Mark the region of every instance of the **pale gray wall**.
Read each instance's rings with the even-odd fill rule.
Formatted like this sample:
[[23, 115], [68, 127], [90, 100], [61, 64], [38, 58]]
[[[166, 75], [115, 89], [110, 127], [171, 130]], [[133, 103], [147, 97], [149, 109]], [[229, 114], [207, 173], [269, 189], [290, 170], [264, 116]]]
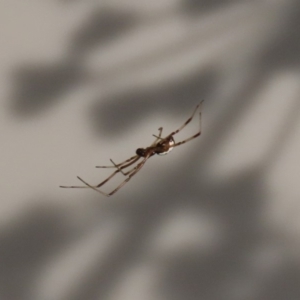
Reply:
[[[300, 87], [299, 60], [299, 35], [300, 2], [295, 0], [253, 1], [133, 1], [75, 1], [1, 0], [0, 5], [0, 87], [1, 185], [0, 234], [0, 298], [6, 300], [131, 300], [135, 299], [206, 300], [292, 300], [300, 298], [299, 163], [299, 95]], [[92, 183], [100, 182], [110, 172], [93, 167], [109, 163], [109, 157], [119, 162], [134, 154], [135, 148], [148, 146], [161, 125], [166, 135], [183, 123], [203, 98], [202, 137], [175, 149], [169, 156], [151, 158], [139, 174], [110, 199], [90, 190], [62, 190], [57, 186], [78, 184], [77, 174]], [[197, 131], [198, 122], [197, 118], [175, 140], [180, 141]], [[109, 190], [124, 178], [120, 176], [104, 190]]]

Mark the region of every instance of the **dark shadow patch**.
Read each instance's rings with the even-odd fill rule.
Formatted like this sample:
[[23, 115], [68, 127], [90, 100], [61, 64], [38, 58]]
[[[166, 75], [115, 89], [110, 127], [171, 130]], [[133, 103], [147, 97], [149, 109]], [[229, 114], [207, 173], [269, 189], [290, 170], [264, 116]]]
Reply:
[[58, 65], [56, 66], [32, 67], [23, 67], [16, 71], [14, 78], [15, 82], [14, 95], [12, 95], [12, 99], [11, 108], [14, 113], [19, 116], [31, 116], [38, 113], [43, 112], [48, 108], [57, 103], [61, 95], [69, 90], [77, 84], [82, 77], [80, 70], [73, 65]]
[[274, 38], [270, 39], [270, 43], [263, 49], [261, 58], [261, 62], [256, 63], [259, 65], [272, 70], [280, 68], [296, 69], [298, 71], [300, 60], [300, 25], [299, 21], [300, 15], [300, 6], [297, 1], [296, 4], [289, 7], [282, 17], [282, 26], [273, 29], [276, 30], [276, 34], [274, 34]]
[[[193, 108], [211, 93], [216, 83], [216, 74], [212, 71], [208, 71], [195, 74], [180, 81], [165, 86], [161, 88], [135, 91], [131, 91], [128, 93], [114, 96], [94, 105], [91, 110], [89, 117], [92, 121], [93, 127], [96, 132], [112, 134], [114, 136], [120, 135], [126, 131], [130, 130], [133, 126], [137, 126], [156, 111], [163, 111], [170, 116], [175, 114], [179, 116], [186, 115], [186, 118], [192, 112]], [[186, 120], [180, 120], [181, 123]], [[162, 125], [158, 124], [158, 127]]]
[[32, 211], [21, 217], [18, 223], [7, 229], [2, 231], [0, 235], [0, 291], [2, 299], [20, 299], [27, 300], [32, 299], [32, 288], [37, 277], [43, 266], [47, 263], [48, 259], [60, 252], [74, 239], [74, 232], [72, 233], [64, 220], [64, 215], [54, 208], [48, 207], [43, 208], [39, 207], [35, 207]]
[[83, 54], [88, 50], [99, 44], [106, 44], [122, 35], [136, 24], [136, 19], [135, 15], [128, 13], [120, 12], [116, 10], [101, 9], [94, 11], [88, 19], [86, 24], [83, 24], [81, 29], [76, 33], [71, 44], [71, 53], [75, 54], [75, 57], [81, 56]]
[[299, 265], [291, 262], [285, 262], [285, 264], [275, 270], [270, 274], [271, 280], [268, 280], [263, 287], [263, 291], [261, 296], [258, 300], [269, 300], [294, 299], [298, 299], [300, 296], [300, 284], [299, 286], [300, 278], [300, 270]]
[[182, 6], [183, 11], [187, 13], [192, 15], [197, 14], [207, 13], [207, 12], [212, 10], [217, 9], [220, 7], [224, 7], [229, 4], [233, 2], [239, 2], [237, 3], [241, 2], [237, 0], [184, 0]]

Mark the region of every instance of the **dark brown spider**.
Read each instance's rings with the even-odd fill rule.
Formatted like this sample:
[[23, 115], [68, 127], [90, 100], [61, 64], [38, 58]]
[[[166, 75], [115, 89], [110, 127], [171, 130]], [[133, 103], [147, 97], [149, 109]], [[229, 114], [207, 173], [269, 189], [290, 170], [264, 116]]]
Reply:
[[[173, 136], [179, 132], [188, 124], [189, 124], [194, 117], [196, 112], [201, 105], [203, 101], [201, 101], [196, 107], [191, 116], [182, 126], [165, 137], [163, 139], [161, 136], [163, 128], [161, 126], [159, 129], [159, 136], [153, 135], [157, 139], [149, 147], [143, 148], [138, 148], [135, 155], [124, 161], [118, 164], [116, 164], [111, 158], [110, 160], [114, 166], [96, 166], [96, 168], [115, 168], [116, 170], [109, 176], [105, 180], [94, 186], [89, 184], [81, 178], [77, 176], [77, 177], [85, 186], [59, 186], [62, 188], [90, 188], [104, 195], [109, 197], [115, 193], [127, 183], [133, 176], [139, 172], [149, 158], [155, 154], [162, 155], [168, 154], [174, 147], [181, 145], [201, 135], [201, 109], [199, 112], [200, 127], [198, 132], [192, 136], [180, 142], [175, 143]], [[124, 176], [128, 176], [125, 180], [109, 193], [106, 193], [98, 189], [105, 184], [119, 172], [121, 172]], [[135, 163], [140, 160], [141, 159], [143, 160], [137, 164], [132, 168], [126, 172], [122, 171]]]

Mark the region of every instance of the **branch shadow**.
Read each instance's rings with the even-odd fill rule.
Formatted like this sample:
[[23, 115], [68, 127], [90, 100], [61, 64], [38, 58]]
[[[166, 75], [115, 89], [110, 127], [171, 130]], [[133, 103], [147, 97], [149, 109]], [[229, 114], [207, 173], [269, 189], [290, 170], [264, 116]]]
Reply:
[[182, 1], [182, 10], [191, 15], [196, 15], [206, 13], [211, 10], [217, 9], [225, 6], [233, 2], [239, 2], [236, 0], [211, 0], [213, 1], [207, 0], [184, 0], [186, 1]]
[[29, 67], [30, 66], [21, 67], [15, 71], [14, 80], [15, 82], [14, 95], [12, 95], [12, 99], [10, 107], [11, 111], [16, 115], [24, 117], [32, 117], [39, 113], [44, 112], [60, 101], [60, 96], [75, 87], [83, 79], [83, 75], [80, 69], [76, 66], [72, 64], [63, 65], [63, 64], [56, 65]]
[[33, 299], [32, 288], [43, 266], [53, 257], [67, 248], [69, 244], [75, 240], [78, 232], [72, 232], [68, 227], [64, 219], [64, 215], [56, 208], [48, 206], [49, 207], [34, 207], [22, 215], [19, 220], [6, 230], [4, 229], [0, 235], [0, 282], [1, 298], [6, 299], [21, 299], [26, 300]]
[[121, 36], [125, 34], [129, 30], [133, 28], [137, 23], [137, 16], [132, 13], [121, 12], [117, 10], [107, 9], [101, 9], [93, 11], [87, 21], [75, 34], [71, 39], [70, 46], [70, 54], [75, 60], [79, 59], [87, 54], [89, 50], [95, 47], [103, 44], [107, 44]]
[[165, 112], [170, 115], [182, 115], [185, 110], [187, 115], [189, 110], [196, 105], [202, 100], [207, 98], [211, 93], [217, 82], [217, 76], [213, 70], [208, 70], [205, 72], [197, 73], [185, 78], [178, 82], [169, 84], [157, 89], [151, 89], [135, 91], [132, 90], [127, 93], [123, 93], [117, 96], [109, 96], [101, 101], [96, 100], [90, 111], [88, 118], [92, 123], [92, 127], [95, 133], [107, 133], [114, 136], [123, 134], [129, 131], [133, 128], [153, 114], [158, 111]]
[[117, 10], [95, 10], [85, 24], [71, 37], [67, 52], [63, 59], [55, 64], [46, 65], [32, 65], [20, 66], [13, 71], [12, 81], [14, 85], [10, 109], [16, 116], [27, 117], [32, 117], [47, 110], [47, 109], [61, 101], [60, 97], [80, 84], [85, 84], [91, 80], [90, 76], [85, 73], [82, 68], [82, 62], [89, 53], [89, 50], [97, 45], [101, 44], [105, 45], [114, 39], [122, 35], [136, 24], [135, 16], [131, 14], [120, 12]]

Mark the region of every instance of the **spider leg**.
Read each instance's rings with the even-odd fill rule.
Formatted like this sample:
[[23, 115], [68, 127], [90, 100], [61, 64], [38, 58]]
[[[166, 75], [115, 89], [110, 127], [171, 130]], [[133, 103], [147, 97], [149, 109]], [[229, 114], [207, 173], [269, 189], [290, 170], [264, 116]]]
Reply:
[[126, 175], [125, 171], [124, 173], [122, 169], [122, 168], [115, 163], [111, 158], [110, 160], [113, 164], [115, 168], [116, 168], [124, 175]]
[[149, 155], [145, 157], [142, 162], [141, 162], [133, 169], [131, 174], [120, 184], [113, 190], [109, 193], [106, 193], [102, 191], [97, 188], [99, 186], [93, 186], [89, 184], [85, 181], [79, 177], [77, 177], [80, 181], [84, 183], [87, 187], [91, 188], [96, 191], [108, 197], [114, 194], [115, 193], [127, 183], [135, 174], [139, 172], [146, 162], [150, 156], [151, 155]]
[[180, 142], [174, 144], [173, 146], [175, 147], [183, 144], [201, 135], [201, 110], [199, 113], [199, 131], [194, 135]]
[[114, 166], [96, 166], [96, 168], [117, 168], [125, 164], [126, 163], [131, 161], [137, 157], [137, 155], [136, 155], [134, 156], [133, 156], [126, 160], [118, 164], [115, 164], [113, 161]]
[[82, 179], [78, 176], [76, 177], [84, 184], [86, 185], [84, 186], [77, 186], [79, 187], [86, 188], [90, 188], [108, 197], [109, 195], [106, 193], [99, 190], [98, 190], [96, 186], [93, 186], [88, 183]]
[[157, 145], [156, 144], [161, 138], [163, 128], [161, 127], [157, 130], [159, 130], [159, 135], [158, 136], [154, 135], [152, 136], [156, 137], [156, 139], [152, 144], [151, 146]]
[[[104, 180], [97, 185], [93, 186], [94, 188], [98, 188], [105, 184], [106, 183], [111, 179], [118, 173], [120, 172], [120, 169], [123, 169], [128, 167], [139, 160], [142, 157], [138, 156], [136, 158], [129, 163], [125, 164], [116, 170], [109, 176]], [[59, 186], [62, 188], [84, 188], [91, 187], [90, 185], [88, 186]], [[135, 167], [128, 171], [124, 173], [124, 175], [128, 175], [129, 174], [135, 170], [137, 166], [135, 166]]]
[[201, 105], [202, 104], [204, 100], [202, 100], [196, 107], [193, 112], [191, 116], [181, 127], [174, 131], [166, 137], [174, 136], [172, 135], [174, 135], [180, 132], [185, 126], [189, 124], [194, 117], [197, 110]]

